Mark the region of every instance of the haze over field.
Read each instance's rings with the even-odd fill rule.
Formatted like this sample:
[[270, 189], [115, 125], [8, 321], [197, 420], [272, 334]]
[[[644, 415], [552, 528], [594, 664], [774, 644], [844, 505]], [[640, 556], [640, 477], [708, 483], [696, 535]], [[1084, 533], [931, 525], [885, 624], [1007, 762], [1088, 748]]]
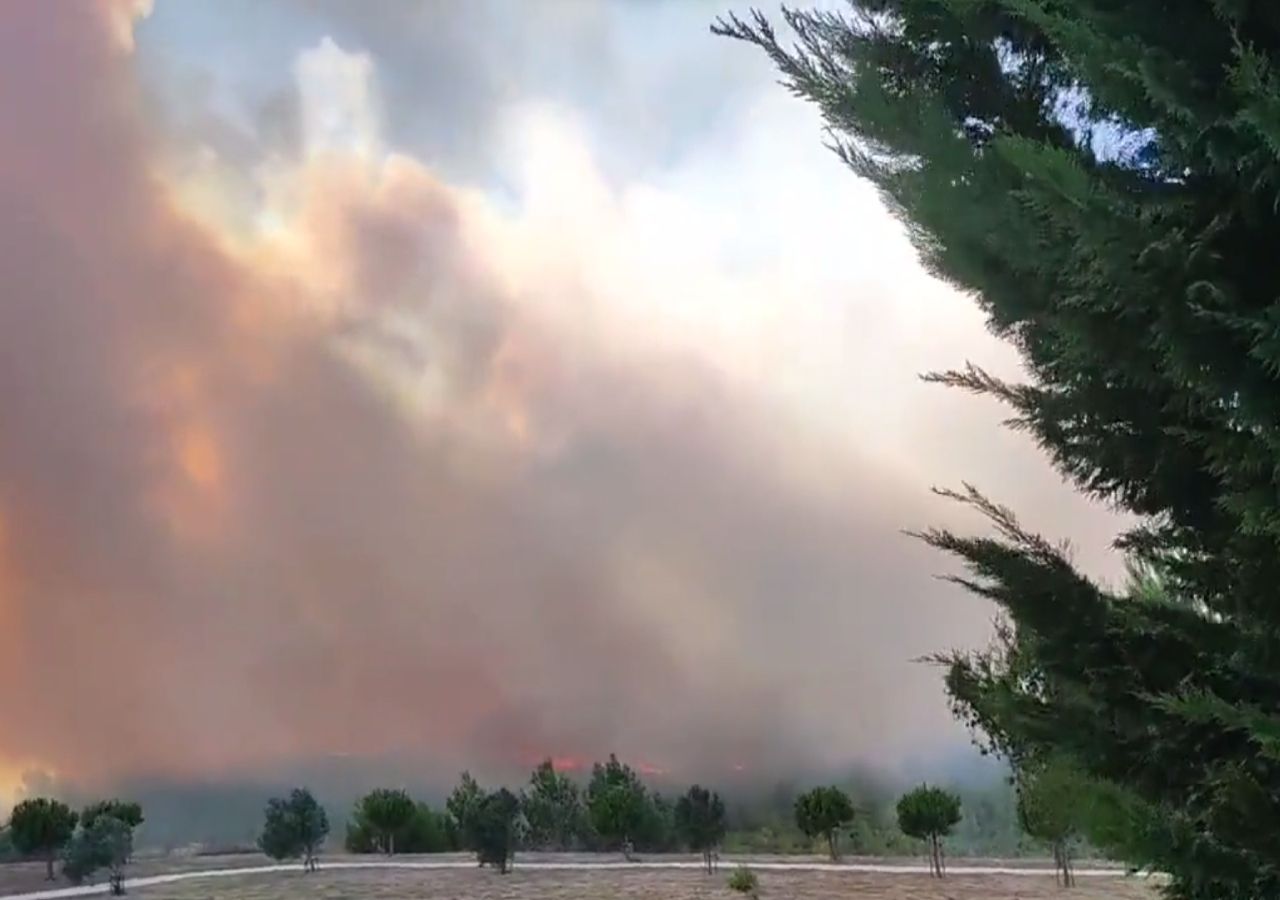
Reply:
[[948, 564], [899, 530], [957, 520], [927, 487], [970, 479], [1052, 536], [1072, 538], [1087, 569], [1112, 576], [1110, 515], [1073, 496], [1025, 439], [997, 429], [1003, 411], [918, 382], [917, 373], [972, 361], [1012, 374], [1014, 353], [987, 335], [973, 303], [921, 273], [905, 238], [872, 194], [823, 149], [817, 114], [779, 89], [763, 55], [707, 34], [717, 2], [377, 3], [229, 0], [212, 3], [8, 0], [0, 9], [0, 542], [0, 804], [27, 770], [94, 785], [135, 777], [235, 778], [330, 758], [409, 761], [440, 773], [620, 754], [671, 774], [776, 770], [948, 752], [968, 740], [949, 720], [937, 673], [910, 661], [924, 652], [985, 641], [990, 610], [931, 576]]

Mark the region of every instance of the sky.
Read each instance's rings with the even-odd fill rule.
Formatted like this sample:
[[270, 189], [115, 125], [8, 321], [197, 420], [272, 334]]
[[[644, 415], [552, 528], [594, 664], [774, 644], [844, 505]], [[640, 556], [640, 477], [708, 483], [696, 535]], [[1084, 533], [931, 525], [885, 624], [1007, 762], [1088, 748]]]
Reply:
[[936, 577], [952, 565], [902, 531], [935, 525], [984, 527], [928, 490], [969, 480], [1054, 539], [1070, 539], [1085, 570], [1114, 579], [1114, 516], [1071, 493], [1028, 439], [1000, 428], [1000, 407], [920, 382], [919, 373], [973, 362], [1016, 378], [1017, 357], [988, 334], [974, 300], [929, 277], [877, 197], [826, 149], [818, 115], [781, 88], [762, 53], [708, 32], [734, 0], [475, 0], [469, 3], [320, 0], [9, 0], [0, 9], [0, 464], [0, 804], [36, 781], [105, 785], [133, 777], [230, 778], [327, 759], [388, 761], [449, 773], [618, 754], [675, 778], [892, 761], [965, 747], [968, 737], [949, 717], [938, 671], [913, 660], [929, 652], [986, 643], [992, 610]]

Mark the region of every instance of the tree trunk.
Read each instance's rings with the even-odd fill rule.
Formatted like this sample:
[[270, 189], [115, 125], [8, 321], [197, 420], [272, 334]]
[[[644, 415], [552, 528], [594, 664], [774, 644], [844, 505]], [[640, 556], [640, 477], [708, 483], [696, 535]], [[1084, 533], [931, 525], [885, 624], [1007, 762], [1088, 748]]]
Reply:
[[838, 861], [837, 833], [833, 830], [828, 832], [827, 836], [830, 859], [833, 861]]
[[47, 866], [46, 875], [46, 881], [55, 881], [56, 879], [54, 868], [56, 850], [50, 850], [46, 859]]

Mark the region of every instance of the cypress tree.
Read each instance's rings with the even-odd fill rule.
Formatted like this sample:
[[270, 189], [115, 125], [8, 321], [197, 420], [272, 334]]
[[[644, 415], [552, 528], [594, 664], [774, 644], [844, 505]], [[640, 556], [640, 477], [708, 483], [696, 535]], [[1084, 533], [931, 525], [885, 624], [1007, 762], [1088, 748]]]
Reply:
[[1175, 897], [1206, 898], [1280, 897], [1280, 302], [1280, 5], [1268, 0], [854, 0], [841, 12], [783, 10], [794, 39], [780, 36], [763, 15], [719, 20], [714, 31], [753, 43], [769, 54], [791, 90], [821, 108], [833, 148], [905, 224], [928, 269], [978, 298], [994, 332], [1015, 344], [1029, 373], [1025, 383], [1006, 383], [973, 366], [927, 376], [940, 383], [998, 398], [1080, 491], [1138, 517], [1116, 543], [1149, 575], [1140, 589], [1102, 585], [1077, 572], [1064, 548], [1021, 528], [1014, 514], [969, 486], [947, 494], [989, 516], [994, 532], [975, 536], [929, 529], [921, 537], [964, 561], [961, 585], [995, 602], [1004, 617], [997, 641], [987, 652], [941, 655], [953, 706], [991, 748], [1026, 766], [1064, 753], [1094, 781], [1092, 838], [1135, 864], [1170, 872]]

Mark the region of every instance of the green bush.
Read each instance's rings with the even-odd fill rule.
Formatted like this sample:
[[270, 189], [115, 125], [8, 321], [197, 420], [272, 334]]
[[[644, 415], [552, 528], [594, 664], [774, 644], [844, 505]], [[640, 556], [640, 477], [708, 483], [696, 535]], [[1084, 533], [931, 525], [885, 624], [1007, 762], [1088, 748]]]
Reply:
[[740, 865], [730, 875], [727, 883], [729, 888], [737, 892], [757, 898], [759, 891], [759, 881], [757, 876], [751, 869], [744, 865]]

